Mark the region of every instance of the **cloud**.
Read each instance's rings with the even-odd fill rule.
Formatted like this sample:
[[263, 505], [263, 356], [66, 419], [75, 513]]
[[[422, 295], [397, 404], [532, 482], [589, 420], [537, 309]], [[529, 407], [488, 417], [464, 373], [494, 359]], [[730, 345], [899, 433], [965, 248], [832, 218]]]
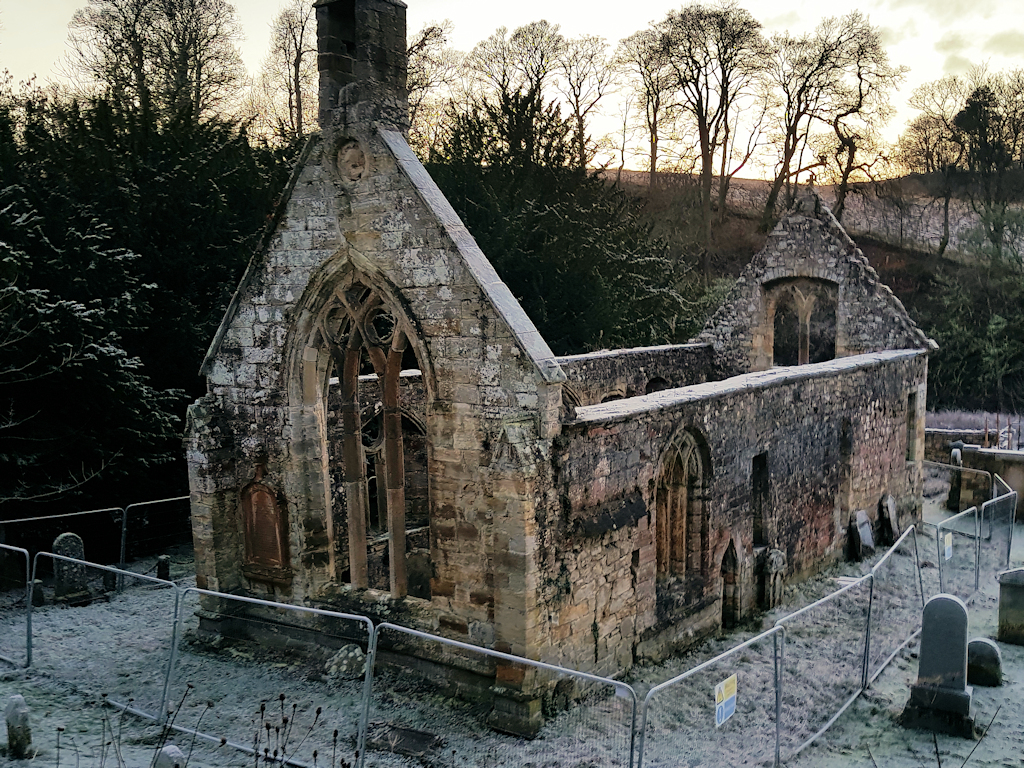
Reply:
[[971, 43], [966, 35], [956, 32], [948, 32], [933, 45], [937, 52], [945, 54], [959, 54], [971, 47]]
[[798, 26], [802, 20], [801, 15], [795, 10], [787, 13], [767, 18], [763, 23], [763, 27], [767, 30], [773, 31], [777, 30], [780, 31], [787, 30], [791, 27]]
[[1020, 57], [1024, 56], [1024, 32], [1017, 30], [1007, 30], [994, 35], [985, 43], [983, 48], [984, 52], [999, 55], [1010, 57]]
[[1000, 0], [891, 0], [890, 5], [891, 9], [910, 8], [921, 8], [927, 17], [941, 22], [959, 20], [965, 17], [989, 17], [999, 8]]
[[904, 41], [914, 37], [918, 34], [916, 25], [913, 20], [898, 28], [883, 26], [879, 28], [880, 37], [882, 43], [885, 48], [894, 48]]
[[958, 75], [967, 73], [975, 64], [965, 57], [958, 55], [949, 55], [945, 60], [943, 66], [943, 74]]

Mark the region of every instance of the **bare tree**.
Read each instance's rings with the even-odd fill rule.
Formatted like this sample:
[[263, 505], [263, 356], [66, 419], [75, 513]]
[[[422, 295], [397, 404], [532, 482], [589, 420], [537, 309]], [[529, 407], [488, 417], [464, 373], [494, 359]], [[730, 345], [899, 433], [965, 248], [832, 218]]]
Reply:
[[702, 267], [706, 278], [709, 273], [708, 252], [710, 247], [713, 189], [715, 162], [719, 152], [726, 153], [735, 116], [734, 109], [737, 99], [749, 89], [761, 68], [766, 50], [759, 24], [750, 13], [730, 1], [716, 6], [689, 5], [677, 12], [672, 12], [659, 26], [667, 67], [671, 73], [674, 107], [682, 111], [696, 128], [700, 162], [700, 184], [703, 251]]
[[586, 131], [587, 118], [596, 108], [600, 100], [614, 88], [618, 74], [613, 62], [606, 56], [607, 44], [603, 38], [592, 36], [582, 36], [566, 40], [556, 64], [558, 74], [557, 87], [569, 108], [574, 122], [574, 141], [579, 167], [586, 167], [588, 158]]
[[316, 62], [317, 50], [314, 8], [307, 0], [290, 0], [279, 12], [272, 23], [270, 49], [263, 62], [259, 85], [265, 95], [263, 115], [273, 124], [273, 131], [280, 139], [287, 140], [301, 138], [314, 123], [316, 111], [317, 67]]
[[162, 120], [183, 119], [195, 121], [218, 111], [234, 94], [244, 71], [236, 44], [242, 35], [232, 6], [225, 0], [87, 0], [89, 5], [75, 12], [70, 27], [71, 67], [94, 81], [125, 106], [154, 113]]
[[775, 127], [780, 143], [776, 174], [765, 205], [762, 222], [766, 228], [772, 220], [781, 190], [805, 171], [824, 164], [820, 156], [806, 166], [793, 161], [806, 146], [813, 124], [833, 125], [837, 117], [852, 109], [851, 114], [858, 114], [865, 106], [850, 96], [872, 79], [859, 82], [862, 73], [880, 72], [889, 67], [887, 57], [880, 43], [878, 30], [858, 11], [844, 16], [824, 19], [812, 33], [801, 37], [777, 36], [772, 39], [773, 49], [769, 62], [767, 83], [778, 99], [775, 112]]
[[408, 47], [408, 71], [407, 86], [411, 128], [410, 139], [412, 144], [425, 158], [442, 139], [450, 104], [454, 97], [453, 91], [458, 85], [462, 76], [462, 65], [465, 55], [449, 47], [447, 43], [454, 26], [449, 19], [439, 23], [426, 24], [414, 37]]
[[556, 68], [565, 46], [565, 40], [559, 31], [559, 27], [541, 19], [518, 28], [509, 34], [507, 27], [501, 27], [488, 38], [477, 45], [467, 58], [467, 65], [485, 85], [492, 87], [500, 94], [507, 95], [519, 90], [542, 94]]
[[667, 118], [666, 113], [668, 103], [671, 73], [667, 65], [666, 54], [657, 31], [653, 29], [644, 29], [620, 41], [616, 56], [628, 78], [642, 115], [645, 131], [648, 137], [649, 186], [656, 186], [661, 136]]

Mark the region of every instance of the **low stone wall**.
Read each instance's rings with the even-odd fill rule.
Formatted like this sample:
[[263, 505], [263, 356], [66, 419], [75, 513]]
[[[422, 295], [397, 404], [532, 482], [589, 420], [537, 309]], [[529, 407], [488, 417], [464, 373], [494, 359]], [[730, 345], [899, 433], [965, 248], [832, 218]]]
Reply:
[[925, 428], [925, 460], [943, 463], [949, 463], [952, 443], [960, 441], [966, 444], [979, 447], [983, 445], [996, 445], [999, 438], [999, 429], [949, 429]]
[[[989, 448], [979, 448], [975, 446], [968, 446], [962, 453], [964, 466], [997, 474], [1014, 490], [1018, 493], [1018, 499], [1024, 492], [1024, 451], [1018, 451]], [[1024, 515], [1019, 504], [1016, 515], [1017, 522], [1024, 522]]]
[[683, 344], [616, 350], [561, 357], [556, 359], [569, 380], [563, 388], [563, 399], [575, 400], [574, 405], [589, 406], [610, 400], [634, 397], [656, 391], [702, 383], [709, 379], [713, 361], [710, 344]]

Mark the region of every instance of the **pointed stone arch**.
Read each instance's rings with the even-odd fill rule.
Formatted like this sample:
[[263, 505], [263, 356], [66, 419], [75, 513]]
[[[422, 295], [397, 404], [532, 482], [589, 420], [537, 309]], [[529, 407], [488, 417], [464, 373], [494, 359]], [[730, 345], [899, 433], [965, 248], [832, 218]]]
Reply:
[[[359, 270], [343, 257], [325, 267], [311, 285], [300, 307], [292, 336], [288, 389], [295, 425], [305, 453], [319, 457], [319, 467], [310, 466], [311, 503], [323, 505], [333, 574], [357, 588], [371, 587], [368, 566], [368, 529], [371, 521], [368, 452], [373, 454], [372, 476], [377, 503], [373, 513], [380, 529], [386, 530], [387, 581], [393, 598], [407, 596], [405, 464], [403, 425], [428, 430], [420, 421], [411, 422], [399, 399], [400, 375], [407, 350], [415, 355], [430, 402], [434, 388], [426, 346], [398, 291], [384, 280]], [[337, 376], [340, 399], [338, 422], [340, 455], [331, 455], [327, 433], [326, 397], [332, 374]], [[341, 463], [343, 510], [331, 510], [332, 461]], [[367, 409], [360, 402], [360, 374], [376, 373], [378, 391]], [[339, 533], [347, 542], [340, 553], [335, 553], [334, 515], [341, 514], [345, 524]], [[335, 561], [340, 555], [341, 567]]]
[[720, 572], [722, 587], [722, 628], [733, 628], [739, 625], [741, 617], [741, 591], [740, 564], [737, 549], [734, 541], [731, 537], [722, 558]]
[[657, 573], [659, 578], [694, 576], [706, 576], [708, 567], [709, 527], [708, 493], [712, 472], [711, 459], [706, 440], [699, 431], [693, 428], [685, 428], [673, 438], [662, 458], [655, 497], [657, 562]]

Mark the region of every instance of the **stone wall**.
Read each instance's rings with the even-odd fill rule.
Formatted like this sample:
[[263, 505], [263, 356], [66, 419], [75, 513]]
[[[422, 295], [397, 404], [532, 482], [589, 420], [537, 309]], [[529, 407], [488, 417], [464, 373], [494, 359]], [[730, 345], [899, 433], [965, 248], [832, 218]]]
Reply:
[[[854, 510], [865, 509], [874, 519], [880, 498], [891, 492], [897, 499], [902, 520], [919, 519], [920, 461], [907, 462], [908, 395], [916, 394], [916, 440], [923, 440], [926, 355], [908, 351], [873, 354], [796, 368], [780, 369], [578, 409], [575, 421], [565, 424], [556, 445], [561, 515], [545, 528], [541, 546], [545, 576], [542, 592], [553, 660], [606, 672], [622, 668], [630, 646], [640, 655], [659, 656], [674, 644], [683, 644], [719, 625], [722, 615], [720, 567], [727, 546], [733, 541], [741, 560], [742, 603], [744, 615], [756, 609], [757, 591], [751, 505], [753, 457], [766, 452], [770, 478], [770, 512], [766, 517], [767, 545], [786, 552], [789, 576], [806, 574], [843, 555], [847, 521]], [[710, 555], [699, 593], [685, 606], [660, 606], [652, 515], [661, 460], [671, 440], [685, 427], [698, 432], [708, 441], [712, 475], [708, 501]]]
[[704, 382], [713, 368], [710, 344], [686, 344], [618, 350], [604, 350], [593, 353], [560, 357], [556, 359], [569, 380], [563, 388], [563, 400], [576, 406], [597, 404], [608, 400], [632, 397], [664, 389], [686, 386]]
[[773, 365], [775, 308], [772, 299], [773, 286], [799, 280], [816, 282], [839, 290], [834, 329], [835, 358], [889, 349], [934, 349], [934, 345], [909, 318], [902, 304], [879, 279], [877, 274], [817, 195], [809, 191], [773, 230], [763, 248], [745, 269], [721, 307], [709, 320], [698, 340], [712, 344], [722, 376], [768, 369]]

